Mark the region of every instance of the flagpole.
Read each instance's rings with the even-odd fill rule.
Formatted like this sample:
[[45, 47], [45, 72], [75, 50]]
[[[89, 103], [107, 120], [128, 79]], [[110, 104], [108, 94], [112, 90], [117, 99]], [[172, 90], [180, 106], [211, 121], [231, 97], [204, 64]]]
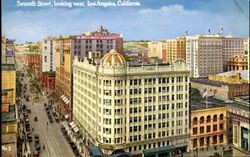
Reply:
[[206, 94], [206, 109], [207, 107], [207, 95], [209, 94]]

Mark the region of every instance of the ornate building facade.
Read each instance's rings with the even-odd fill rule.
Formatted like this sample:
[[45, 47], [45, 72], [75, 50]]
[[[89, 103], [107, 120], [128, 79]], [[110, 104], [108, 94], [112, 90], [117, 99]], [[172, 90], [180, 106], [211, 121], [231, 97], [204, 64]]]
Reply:
[[112, 50], [103, 57], [99, 63], [85, 58], [82, 62], [75, 58], [73, 65], [74, 82], [73, 89], [74, 94], [73, 99], [73, 119], [83, 133], [83, 136], [87, 144], [91, 143], [100, 148], [106, 154], [111, 154], [120, 151], [130, 152], [135, 155], [142, 155], [146, 156], [154, 151], [158, 155], [157, 148], [164, 150], [168, 149], [171, 144], [174, 148], [165, 152], [165, 155], [168, 155], [188, 150], [188, 146], [189, 124], [188, 120], [189, 114], [189, 72], [186, 68], [185, 64], [183, 60], [179, 60], [171, 65], [158, 64], [152, 65], [131, 65], [125, 61], [124, 57], [115, 50]]

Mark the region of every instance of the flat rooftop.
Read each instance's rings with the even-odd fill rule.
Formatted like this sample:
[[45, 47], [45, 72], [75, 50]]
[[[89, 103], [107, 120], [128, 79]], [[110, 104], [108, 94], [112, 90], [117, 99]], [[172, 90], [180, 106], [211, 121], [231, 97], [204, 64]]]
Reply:
[[16, 70], [15, 65], [16, 64], [2, 64], [1, 67], [2, 71], [15, 71]]
[[223, 85], [234, 85], [229, 83], [223, 82], [222, 82], [210, 80], [207, 78], [191, 78], [190, 80], [191, 82], [200, 83], [213, 86], [221, 87]]
[[[213, 108], [224, 107], [230, 102], [228, 102], [225, 100], [221, 100], [216, 98], [212, 96], [208, 97], [206, 101], [206, 98], [205, 97], [203, 98], [200, 94], [200, 93], [197, 89], [191, 88], [190, 97], [190, 107], [191, 111], [204, 109], [209, 108]], [[205, 102], [207, 101], [207, 103]]]
[[13, 122], [17, 120], [16, 112], [15, 109], [15, 105], [9, 105], [9, 112], [2, 112], [1, 115], [2, 121], [1, 119], [2, 123]]
[[237, 70], [233, 71], [230, 71], [218, 74], [216, 75], [219, 76], [233, 76], [239, 74], [240, 74], [241, 79], [244, 80], [248, 80], [249, 78], [249, 74], [248, 70]]

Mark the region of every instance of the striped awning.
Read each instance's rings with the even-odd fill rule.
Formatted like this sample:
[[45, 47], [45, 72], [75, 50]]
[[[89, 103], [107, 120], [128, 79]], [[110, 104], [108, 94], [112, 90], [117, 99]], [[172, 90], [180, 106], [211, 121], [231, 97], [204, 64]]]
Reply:
[[65, 117], [67, 120], [69, 118], [69, 114], [66, 114]]
[[74, 128], [78, 126], [74, 123], [74, 124], [70, 127], [74, 129]]
[[73, 130], [75, 133], [79, 131], [79, 128], [77, 127], [76, 126]]
[[76, 124], [74, 123], [73, 121], [68, 124], [72, 127], [72, 125]]

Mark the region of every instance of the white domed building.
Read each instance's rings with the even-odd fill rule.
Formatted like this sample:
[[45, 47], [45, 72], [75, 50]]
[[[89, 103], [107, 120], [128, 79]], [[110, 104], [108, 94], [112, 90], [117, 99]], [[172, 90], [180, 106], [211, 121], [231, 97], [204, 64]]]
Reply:
[[[162, 154], [177, 153], [176, 150], [185, 151], [188, 149], [188, 132], [189, 103], [188, 99], [189, 95], [189, 74], [183, 61], [177, 61], [172, 65], [161, 64], [147, 65], [131, 65], [127, 63], [123, 55], [115, 50], [112, 50], [100, 60], [99, 64], [92, 64], [87, 59], [80, 61], [76, 58], [73, 65], [73, 121], [76, 123], [83, 135], [83, 138], [86, 143], [91, 143], [101, 149], [104, 154], [115, 154], [118, 152], [128, 152], [135, 155], [135, 154], [147, 156], [154, 151], [160, 149], [167, 150]], [[173, 145], [173, 149], [169, 150], [169, 145]], [[177, 106], [183, 106], [179, 109]]]

